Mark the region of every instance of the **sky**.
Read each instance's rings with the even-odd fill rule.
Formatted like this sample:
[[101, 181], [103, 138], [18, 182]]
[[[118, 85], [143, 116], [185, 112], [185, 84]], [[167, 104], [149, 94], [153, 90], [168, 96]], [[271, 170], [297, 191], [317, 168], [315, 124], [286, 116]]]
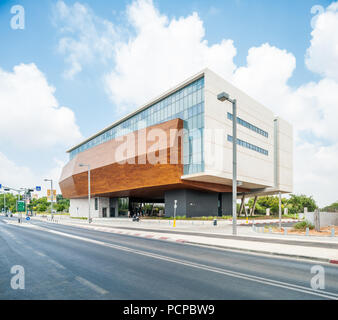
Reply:
[[59, 179], [62, 168], [68, 160], [67, 149], [173, 86], [206, 67], [211, 69], [293, 124], [294, 129], [294, 193], [312, 195], [321, 207], [338, 200], [338, 2], [303, 0], [292, 1], [248, 0], [183, 0], [149, 0], [97, 1], [48, 0], [40, 1], [18, 0], [0, 0], [0, 184], [11, 186], [15, 188], [37, 186], [47, 187], [44, 178]]

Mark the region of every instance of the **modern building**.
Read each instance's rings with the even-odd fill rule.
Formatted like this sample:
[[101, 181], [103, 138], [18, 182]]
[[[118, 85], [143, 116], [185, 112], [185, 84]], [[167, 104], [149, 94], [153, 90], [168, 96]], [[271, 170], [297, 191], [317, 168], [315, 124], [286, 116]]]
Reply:
[[208, 69], [204, 70], [176, 86], [140, 108], [68, 150], [70, 159], [63, 169], [59, 184], [64, 197], [70, 198], [70, 213], [74, 216], [86, 216], [88, 211], [88, 178], [87, 167], [78, 166], [82, 164], [90, 165], [91, 177], [92, 217], [114, 217], [126, 212], [120, 208], [127, 205], [130, 211], [134, 205], [140, 203], [165, 203], [165, 215], [172, 216], [174, 211], [174, 200], [177, 200], [177, 215], [193, 216], [226, 215], [232, 213], [232, 123], [233, 119], [231, 103], [218, 101], [217, 95], [222, 92], [228, 93], [230, 97], [237, 100], [237, 152], [238, 198], [248, 195], [256, 196], [292, 192], [293, 186], [293, 140], [292, 125], [276, 116], [268, 109]]

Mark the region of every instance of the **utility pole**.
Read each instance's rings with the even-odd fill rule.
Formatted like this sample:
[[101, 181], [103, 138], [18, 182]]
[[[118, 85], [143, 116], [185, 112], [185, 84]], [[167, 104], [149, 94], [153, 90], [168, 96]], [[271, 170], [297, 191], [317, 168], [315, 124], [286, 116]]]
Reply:
[[232, 191], [232, 207], [233, 235], [237, 235], [237, 103], [236, 99], [230, 99], [229, 94], [223, 92], [217, 95], [217, 99], [222, 102], [227, 101], [231, 103], [232, 103], [232, 109], [233, 113], [232, 117], [233, 119], [232, 134], [233, 159], [233, 168]]
[[90, 165], [88, 164], [79, 164], [80, 167], [87, 167], [88, 169], [88, 223], [91, 223], [91, 191], [91, 182], [90, 169]]
[[281, 219], [282, 221], [282, 216], [281, 201], [281, 192], [279, 192], [279, 229], [281, 229], [282, 225]]
[[48, 181], [51, 182], [51, 220], [53, 220], [53, 203], [54, 195], [53, 184], [53, 180], [51, 179], [44, 179], [44, 181]]
[[177, 200], [174, 200], [174, 216], [173, 227], [176, 227], [176, 216], [177, 204]]

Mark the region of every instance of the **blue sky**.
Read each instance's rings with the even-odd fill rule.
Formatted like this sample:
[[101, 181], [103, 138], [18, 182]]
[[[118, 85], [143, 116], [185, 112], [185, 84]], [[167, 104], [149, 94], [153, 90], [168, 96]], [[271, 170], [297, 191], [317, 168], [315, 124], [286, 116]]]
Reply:
[[[150, 90], [144, 98], [132, 99], [117, 93], [112, 86], [117, 77], [115, 73], [123, 67], [115, 59], [115, 49], [120, 42], [126, 45], [140, 34], [128, 13], [127, 7], [135, 5], [135, 1], [120, 1], [98, 0], [76, 1], [88, 10], [87, 15], [93, 22], [93, 27], [105, 40], [112, 41], [111, 46], [82, 55], [67, 47], [65, 51], [60, 50], [60, 40], [65, 39], [73, 39], [75, 44], [81, 44], [81, 31], [72, 25], [71, 15], [60, 19], [61, 12], [56, 8], [58, 1], [1, 0], [0, 5], [0, 69], [5, 73], [4, 78], [14, 72], [13, 68], [21, 64], [27, 65], [33, 63], [50, 86], [56, 88], [53, 97], [58, 101], [58, 107], [64, 106], [75, 114], [74, 124], [80, 128], [74, 135], [78, 138], [61, 140], [46, 146], [19, 146], [14, 141], [0, 144], [3, 157], [17, 167], [24, 167], [35, 182], [42, 172], [59, 172], [54, 168], [57, 163], [68, 161], [64, 151], [71, 145], [105, 127], [125, 113], [159, 92]], [[181, 18], [185, 20], [195, 12], [199, 16], [186, 29], [193, 33], [194, 23], [198, 26], [198, 21], [202, 22], [204, 35], [201, 41], [208, 40], [207, 49], [225, 40], [233, 39], [233, 46], [238, 53], [230, 57], [236, 69], [247, 66], [249, 48], [260, 47], [266, 43], [271, 47], [277, 48], [279, 53], [285, 58], [285, 69], [290, 68], [290, 73], [283, 84], [288, 86], [288, 90], [294, 91], [312, 82], [318, 85], [325, 77], [334, 78], [325, 71], [318, 70], [317, 56], [312, 59], [313, 65], [310, 69], [305, 62], [305, 56], [312, 37], [311, 19], [315, 16], [309, 12], [314, 5], [321, 5], [324, 11], [333, 2], [316, 0], [278, 1], [258, 0], [188, 1], [158, 0], [149, 4], [162, 16], [166, 16], [168, 21]], [[308, 124], [297, 136], [305, 143], [311, 143], [316, 153], [323, 152], [322, 146], [330, 146], [336, 149], [336, 144], [327, 133], [313, 131]], [[13, 30], [10, 25], [10, 21], [13, 16], [10, 12], [11, 6], [20, 4], [25, 8], [25, 28], [21, 30]], [[76, 55], [75, 59], [83, 68], [72, 77], [65, 76], [65, 72], [70, 68], [69, 59], [72, 54]], [[75, 1], [64, 0], [62, 5], [70, 10], [76, 10]], [[105, 22], [109, 22], [114, 30], [114, 36], [108, 37]], [[335, 201], [334, 194], [323, 198], [322, 202]], [[94, 36], [88, 40], [91, 46], [98, 39]], [[6, 111], [2, 109], [0, 100], [1, 117], [6, 118]], [[105, 78], [110, 75], [113, 79], [108, 85]], [[306, 189], [310, 193], [319, 196], [316, 190]], [[22, 136], [20, 144], [31, 137]], [[295, 59], [297, 66], [293, 67], [291, 54]], [[167, 82], [156, 90], [165, 89]], [[19, 183], [20, 178], [7, 183]], [[309, 183], [296, 179], [301, 185]], [[30, 121], [28, 116], [26, 123], [28, 130]], [[270, 102], [262, 97], [261, 102]], [[175, 46], [175, 39], [169, 44]], [[219, 73], [226, 77], [226, 71]], [[330, 157], [336, 154], [331, 150]], [[138, 12], [146, 15], [148, 11]], [[320, 109], [321, 105], [313, 108]]]
[[[34, 62], [46, 76], [49, 82], [57, 89], [55, 94], [61, 104], [71, 107], [76, 114], [77, 121], [84, 136], [90, 135], [107, 125], [115, 119], [113, 104], [109, 100], [102, 87], [100, 76], [94, 69], [88, 70], [79, 77], [66, 81], [62, 75], [64, 64], [63, 56], [57, 53], [57, 48], [59, 32], [52, 24], [52, 11], [56, 1], [23, 1], [15, 0], [11, 1], [2, 1], [0, 8], [0, 38], [5, 50], [0, 51], [1, 69], [10, 70], [17, 64]], [[210, 44], [216, 43], [225, 38], [233, 39], [238, 52], [234, 62], [239, 65], [245, 65], [248, 49], [266, 42], [293, 53], [297, 59], [297, 67], [290, 82], [291, 86], [298, 84], [318, 77], [305, 68], [304, 59], [305, 51], [309, 45], [311, 28], [310, 22], [312, 17], [310, 10], [313, 5], [320, 4], [324, 6], [329, 5], [330, 1], [305, 0], [291, 1], [262, 1], [239, 0], [217, 1], [188, 1], [154, 1], [160, 11], [171, 17], [187, 16], [194, 11], [198, 13], [203, 21], [206, 32], [206, 38]], [[93, 1], [88, 0], [83, 2], [89, 5], [98, 16], [118, 23], [124, 20], [123, 16], [126, 6], [131, 1], [111, 1], [107, 0]], [[10, 8], [16, 4], [24, 5], [26, 16], [26, 28], [21, 31], [11, 29], [9, 22], [11, 17]], [[65, 1], [69, 6], [77, 1]], [[95, 112], [99, 106], [101, 113]]]

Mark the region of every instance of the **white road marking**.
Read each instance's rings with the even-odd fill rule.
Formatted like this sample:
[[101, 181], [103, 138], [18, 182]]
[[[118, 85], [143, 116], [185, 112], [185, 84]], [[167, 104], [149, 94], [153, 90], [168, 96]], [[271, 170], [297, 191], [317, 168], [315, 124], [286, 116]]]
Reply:
[[43, 253], [39, 251], [33, 249], [34, 253], [35, 253], [40, 256], [45, 257], [47, 256]]
[[47, 261], [52, 264], [61, 269], [65, 270], [66, 268], [62, 265], [56, 261], [52, 259], [45, 254], [39, 251], [34, 249], [30, 246], [26, 244], [21, 242], [21, 241], [16, 239], [10, 232], [6, 231], [3, 232], [9, 235], [7, 236], [9, 236], [16, 240], [17, 243], [20, 244], [24, 245], [27, 248], [31, 250], [36, 254], [42, 257], [48, 258], [47, 259]]
[[109, 292], [93, 283], [79, 276], [76, 276], [75, 279], [76, 280], [82, 284], [90, 288], [98, 293], [102, 295], [109, 293]]
[[310, 288], [293, 284], [261, 277], [250, 275], [229, 270], [221, 268], [213, 267], [197, 263], [187, 261], [166, 256], [150, 253], [148, 252], [108, 243], [101, 241], [83, 237], [70, 234], [41, 227], [36, 226], [37, 229], [47, 232], [70, 238], [84, 241], [107, 247], [113, 248], [119, 250], [136, 254], [170, 262], [204, 270], [242, 279], [256, 282], [268, 285], [308, 294], [329, 299], [338, 300], [338, 294], [325, 291], [321, 290], [314, 290]]
[[48, 262], [55, 265], [57, 268], [65, 270], [66, 268], [61, 264], [54, 260], [50, 258], [48, 258]]

